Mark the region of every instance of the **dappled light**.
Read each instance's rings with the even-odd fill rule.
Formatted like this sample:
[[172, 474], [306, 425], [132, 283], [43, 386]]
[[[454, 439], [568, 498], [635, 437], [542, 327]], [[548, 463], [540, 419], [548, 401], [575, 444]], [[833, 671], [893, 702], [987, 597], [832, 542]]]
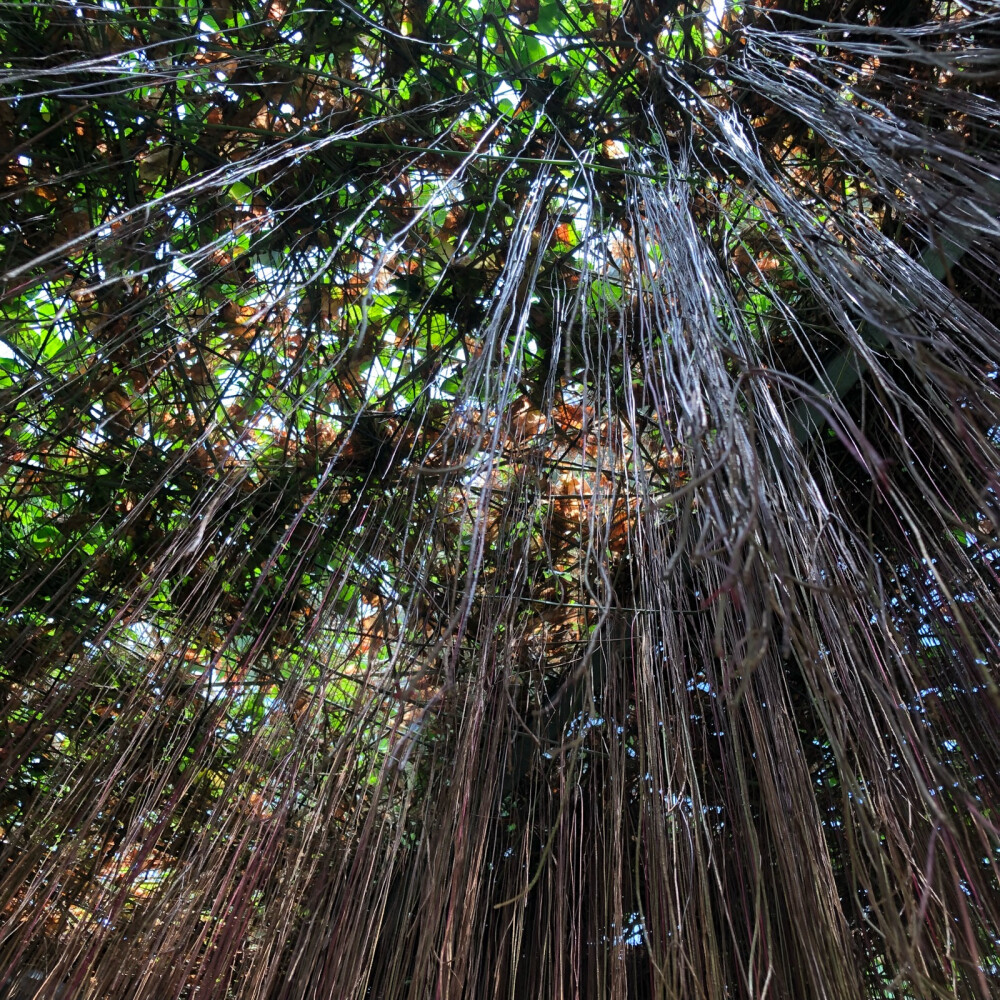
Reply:
[[2, 2], [0, 25], [0, 996], [204, 1000], [571, 998], [753, 999], [990, 998], [1000, 978], [1000, 561], [997, 448], [1000, 443], [1000, 14], [985, 0], [685, 2], [642, 0], [182, 0]]

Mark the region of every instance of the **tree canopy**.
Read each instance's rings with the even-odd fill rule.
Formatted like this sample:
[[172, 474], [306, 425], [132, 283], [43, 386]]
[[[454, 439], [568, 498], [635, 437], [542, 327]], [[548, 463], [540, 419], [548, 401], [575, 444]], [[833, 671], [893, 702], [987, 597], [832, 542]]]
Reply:
[[987, 0], [366, 0], [46, 0], [0, 4], [0, 990], [17, 996], [201, 1000], [544, 998], [978, 998], [994, 996], [1000, 974], [1000, 509], [997, 498], [1000, 434], [1000, 12]]

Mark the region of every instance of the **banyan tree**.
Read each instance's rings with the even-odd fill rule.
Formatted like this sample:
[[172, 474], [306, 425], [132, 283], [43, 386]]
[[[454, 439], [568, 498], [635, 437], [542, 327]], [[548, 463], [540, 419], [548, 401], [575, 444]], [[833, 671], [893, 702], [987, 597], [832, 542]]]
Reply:
[[102, 1000], [727, 1000], [986, 999], [1000, 992], [1000, 11], [991, 0], [661, 0], [4, 0], [0, 15], [0, 996]]

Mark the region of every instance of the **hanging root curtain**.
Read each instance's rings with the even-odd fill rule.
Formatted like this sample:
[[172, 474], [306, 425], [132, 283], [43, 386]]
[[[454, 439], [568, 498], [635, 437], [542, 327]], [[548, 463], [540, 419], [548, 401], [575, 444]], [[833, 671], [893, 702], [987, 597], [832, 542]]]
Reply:
[[626, 1000], [987, 999], [1000, 991], [1000, 508], [997, 496], [1000, 436], [1000, 13], [986, 0], [768, 0], [763, 4], [597, 0], [218, 0], [128, 2], [0, 2], [0, 996], [105, 1000]]

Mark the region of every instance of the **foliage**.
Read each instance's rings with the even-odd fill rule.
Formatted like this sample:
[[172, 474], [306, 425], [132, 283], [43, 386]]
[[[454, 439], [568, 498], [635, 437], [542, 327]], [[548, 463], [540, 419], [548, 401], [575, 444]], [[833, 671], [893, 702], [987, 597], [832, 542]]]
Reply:
[[988, 997], [996, 990], [1000, 944], [998, 505], [999, 15], [981, 0], [792, 0], [755, 5], [662, 0], [313, 0], [181, 0], [0, 2], [0, 600], [5, 608], [0, 669], [0, 986], [80, 997], [596, 997], [725, 998]]

